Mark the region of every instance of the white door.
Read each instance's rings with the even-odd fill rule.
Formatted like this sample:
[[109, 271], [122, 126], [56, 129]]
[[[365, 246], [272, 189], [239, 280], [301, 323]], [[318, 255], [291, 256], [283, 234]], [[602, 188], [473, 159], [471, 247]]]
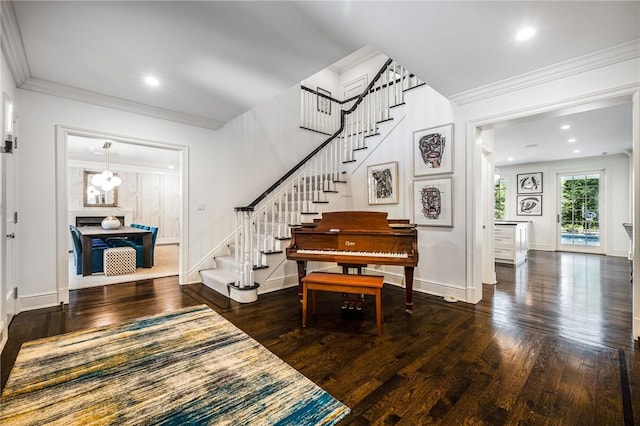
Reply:
[[595, 253], [604, 253], [604, 230], [603, 212], [604, 187], [602, 183], [603, 177], [601, 171], [562, 174], [558, 174], [559, 193], [557, 222], [558, 226], [558, 249], [565, 251]]
[[[17, 218], [16, 199], [16, 180], [15, 151], [13, 147], [15, 136], [15, 114], [13, 108], [13, 102], [3, 93], [3, 113], [2, 150], [0, 164], [0, 200], [1, 204], [0, 213], [1, 232], [0, 237], [4, 243], [0, 245], [0, 287], [2, 291], [2, 301], [3, 307], [1, 311], [4, 315], [4, 323], [7, 327], [16, 312], [15, 300], [16, 296], [15, 261], [15, 231]], [[3, 141], [11, 141], [9, 144]]]

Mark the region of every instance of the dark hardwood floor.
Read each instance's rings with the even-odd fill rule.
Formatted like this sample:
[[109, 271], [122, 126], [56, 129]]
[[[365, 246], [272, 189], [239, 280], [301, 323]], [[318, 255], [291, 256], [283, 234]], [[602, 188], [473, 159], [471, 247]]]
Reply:
[[256, 303], [241, 305], [221, 297], [199, 284], [180, 287], [175, 277], [72, 291], [69, 306], [25, 312], [16, 316], [10, 326], [10, 338], [1, 356], [3, 388], [22, 342], [76, 330], [115, 323], [198, 304], [207, 304], [353, 410], [340, 425], [417, 425], [430, 424], [457, 425], [546, 424], [581, 425], [630, 425], [640, 421], [640, 353], [632, 337], [630, 265], [626, 259], [600, 256], [533, 251], [528, 262], [519, 267], [497, 266], [498, 285], [483, 287], [484, 299], [476, 305], [444, 302], [443, 298], [415, 293], [413, 316], [404, 314], [404, 290], [391, 286], [384, 286], [384, 331], [381, 337], [375, 336], [375, 316], [371, 302], [362, 314], [344, 314], [340, 309], [340, 294], [319, 293], [318, 312], [303, 331], [300, 326], [300, 308], [295, 288], [262, 295]]

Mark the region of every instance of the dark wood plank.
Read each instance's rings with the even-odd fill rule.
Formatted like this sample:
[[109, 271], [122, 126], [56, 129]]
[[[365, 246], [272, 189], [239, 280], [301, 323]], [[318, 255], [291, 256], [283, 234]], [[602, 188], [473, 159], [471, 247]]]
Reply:
[[24, 312], [16, 316], [10, 326], [10, 338], [2, 353], [2, 387], [6, 380], [22, 342], [71, 331], [110, 324], [204, 303], [211, 307], [353, 410], [341, 423], [346, 425], [397, 424], [577, 424], [584, 425], [625, 424], [620, 351], [624, 354], [632, 414], [640, 419], [640, 355], [631, 335], [631, 288], [628, 281], [629, 263], [624, 259], [570, 254], [533, 252], [528, 262], [520, 267], [498, 267], [499, 284], [484, 287], [485, 297], [479, 304], [445, 303], [442, 298], [416, 293], [414, 315], [404, 314], [404, 289], [384, 285], [384, 335], [375, 337], [375, 313], [369, 295], [363, 313], [346, 315], [341, 309], [341, 296], [333, 293], [318, 293], [318, 313], [308, 329], [302, 329], [297, 287], [259, 296], [259, 301], [245, 306], [229, 300], [200, 284], [180, 286], [174, 277], [72, 291], [69, 306]]

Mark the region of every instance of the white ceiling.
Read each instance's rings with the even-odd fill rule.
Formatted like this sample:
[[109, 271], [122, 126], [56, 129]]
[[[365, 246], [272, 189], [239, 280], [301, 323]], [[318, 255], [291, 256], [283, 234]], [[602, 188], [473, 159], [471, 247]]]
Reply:
[[[585, 106], [585, 111], [569, 113], [559, 112], [532, 117], [507, 123], [495, 129], [495, 141], [494, 162], [497, 167], [520, 164], [625, 153], [632, 150], [632, 103], [626, 102], [610, 106], [600, 105]], [[569, 125], [570, 129], [562, 130], [562, 125]]]
[[[373, 46], [401, 63], [446, 97], [452, 96], [521, 74], [640, 38], [640, 1], [548, 1], [542, 2], [438, 1], [283, 1], [19, 1], [3, 5], [3, 48], [17, 84], [23, 88], [76, 97], [88, 96], [101, 97], [102, 104], [124, 104], [131, 110], [212, 128], [216, 128], [366, 45]], [[528, 43], [516, 43], [513, 37], [517, 29], [525, 24], [537, 27], [536, 37]], [[162, 84], [156, 89], [143, 85], [143, 77], [150, 73], [158, 77]], [[16, 50], [16, 33], [21, 37], [25, 56]], [[12, 6], [15, 11], [16, 25], [8, 25]], [[14, 51], [8, 55], [7, 42], [13, 42]]]

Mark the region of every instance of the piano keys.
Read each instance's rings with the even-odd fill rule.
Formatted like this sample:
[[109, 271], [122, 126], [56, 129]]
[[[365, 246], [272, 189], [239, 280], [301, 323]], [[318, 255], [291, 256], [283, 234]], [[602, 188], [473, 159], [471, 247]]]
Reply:
[[286, 250], [286, 258], [297, 262], [299, 279], [299, 296], [302, 296], [302, 279], [306, 274], [307, 261], [334, 262], [340, 265], [359, 268], [371, 264], [404, 266], [406, 289], [406, 312], [411, 313], [413, 308], [412, 295], [414, 269], [418, 262], [417, 233], [415, 226], [404, 219], [397, 220], [387, 219], [387, 212], [348, 211], [346, 212], [324, 212], [321, 219], [292, 229], [292, 237], [290, 245]]

